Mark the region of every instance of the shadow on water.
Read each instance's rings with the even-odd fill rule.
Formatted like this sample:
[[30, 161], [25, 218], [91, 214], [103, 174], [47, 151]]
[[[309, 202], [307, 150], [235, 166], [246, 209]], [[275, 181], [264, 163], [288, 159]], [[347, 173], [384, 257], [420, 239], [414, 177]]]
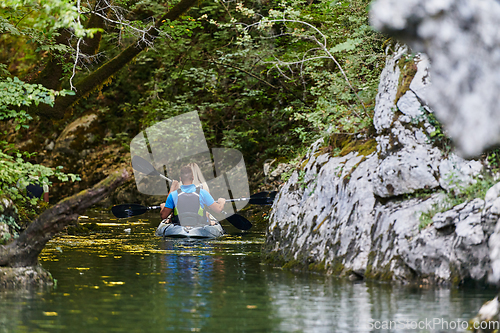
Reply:
[[[51, 241], [40, 257], [41, 264], [49, 270], [58, 281], [55, 290], [23, 292], [5, 292], [0, 294], [0, 332], [156, 332], [160, 331], [187, 332], [430, 332], [456, 331], [452, 329], [443, 330], [439, 325], [415, 330], [409, 325], [427, 320], [462, 321], [470, 319], [484, 302], [494, 296], [494, 291], [482, 290], [404, 288], [387, 284], [364, 282], [353, 283], [319, 275], [307, 274], [294, 274], [260, 263], [260, 249], [264, 239], [264, 226], [257, 225], [249, 232], [240, 232], [229, 225], [225, 226], [227, 235], [219, 239], [208, 241], [165, 240], [153, 236], [158, 220], [155, 215], [145, 216], [141, 219], [117, 220], [105, 215], [93, 214], [84, 222], [97, 222], [102, 231], [86, 236], [61, 236]], [[389, 321], [400, 323], [392, 329], [375, 330], [377, 322], [380, 326]]]

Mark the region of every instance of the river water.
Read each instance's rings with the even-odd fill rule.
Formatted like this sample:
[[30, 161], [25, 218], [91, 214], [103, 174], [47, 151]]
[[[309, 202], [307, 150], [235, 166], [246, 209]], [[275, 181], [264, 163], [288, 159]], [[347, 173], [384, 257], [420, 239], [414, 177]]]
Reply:
[[90, 214], [90, 218], [79, 220], [83, 222], [96, 222], [104, 230], [87, 236], [60, 236], [52, 240], [40, 256], [41, 263], [57, 280], [56, 289], [0, 293], [0, 332], [298, 332], [462, 332], [466, 321], [473, 317], [484, 302], [496, 296], [494, 290], [404, 287], [374, 282], [351, 282], [316, 274], [292, 273], [261, 263], [260, 249], [264, 239], [264, 226], [257, 225], [248, 232], [241, 232], [229, 225], [225, 229], [228, 234], [218, 240], [200, 241], [165, 240], [154, 236], [154, 230], [159, 221], [156, 214], [128, 220], [117, 220], [101, 214]]

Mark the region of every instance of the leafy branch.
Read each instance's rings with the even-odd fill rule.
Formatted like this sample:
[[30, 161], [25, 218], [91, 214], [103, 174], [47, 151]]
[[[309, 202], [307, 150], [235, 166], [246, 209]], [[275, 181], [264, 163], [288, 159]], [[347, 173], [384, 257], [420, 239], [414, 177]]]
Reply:
[[28, 201], [34, 205], [39, 199], [35, 198], [28, 199], [24, 192], [25, 187], [31, 182], [35, 181], [47, 185], [53, 184], [48, 178], [53, 176], [62, 182], [73, 181], [80, 181], [80, 176], [73, 174], [66, 174], [61, 171], [62, 167], [58, 167], [54, 169], [38, 164], [34, 164], [24, 161], [23, 157], [31, 157], [32, 154], [19, 152], [18, 150], [14, 150], [10, 155], [5, 152], [10, 148], [3, 143], [4, 147], [0, 150], [0, 195], [5, 195], [18, 202], [24, 202]]
[[[252, 27], [256, 27], [260, 29], [270, 28], [277, 23], [294, 23], [303, 25], [308, 27], [321, 36], [321, 41], [314, 35], [298, 35], [294, 33], [282, 33], [278, 35], [272, 35], [271, 38], [275, 38], [286, 35], [291, 35], [313, 41], [319, 48], [312, 48], [304, 52], [302, 59], [297, 61], [283, 61], [276, 58], [272, 68], [276, 68], [280, 73], [280, 74], [289, 79], [282, 70], [282, 67], [286, 67], [290, 70], [290, 66], [296, 65], [300, 65], [302, 73], [305, 63], [313, 60], [322, 59], [329, 59], [333, 61], [339, 69], [345, 81], [356, 97], [358, 102], [363, 108], [365, 112], [367, 111], [365, 105], [357, 93], [350, 81], [341, 65], [333, 55], [333, 53], [348, 50], [354, 49], [355, 45], [362, 41], [359, 39], [349, 39], [347, 42], [337, 45], [329, 50], [326, 36], [320, 30], [310, 23], [301, 20], [293, 19], [274, 19], [270, 20], [265, 18], [260, 21], [249, 25], [245, 25], [245, 31], [248, 32]], [[318, 50], [323, 52], [327, 55], [323, 55], [308, 57], [307, 54]], [[354, 112], [358, 117], [360, 116]]]
[[6, 78], [0, 79], [0, 120], [15, 119], [17, 122], [15, 130], [19, 130], [21, 126], [26, 128], [28, 127], [24, 123], [32, 119], [32, 118], [23, 108], [27, 108], [33, 104], [37, 106], [42, 103], [52, 106], [54, 104], [56, 96], [74, 95], [74, 92], [66, 90], [56, 91], [44, 87], [40, 84], [29, 84], [22, 81], [16, 77], [12, 78], [8, 77]]

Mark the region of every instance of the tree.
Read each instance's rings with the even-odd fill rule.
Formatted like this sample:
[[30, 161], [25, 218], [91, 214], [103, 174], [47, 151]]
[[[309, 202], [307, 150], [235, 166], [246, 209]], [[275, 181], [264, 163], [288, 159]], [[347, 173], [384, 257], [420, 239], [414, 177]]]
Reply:
[[[182, 0], [168, 10], [160, 17], [154, 19], [152, 24], [145, 25], [138, 21], [130, 22], [124, 17], [122, 9], [117, 7], [109, 0], [96, 0], [82, 4], [80, 0], [74, 6], [64, 0], [59, 0], [54, 2], [45, 0], [39, 3], [25, 0], [11, 0], [2, 4], [4, 11], [4, 30], [13, 33], [23, 33], [16, 26], [28, 16], [36, 16], [48, 9], [58, 17], [58, 21], [68, 21], [66, 25], [59, 23], [54, 24], [49, 32], [43, 34], [39, 31], [30, 37], [44, 38], [44, 46], [50, 53], [44, 68], [33, 81], [56, 91], [61, 90], [61, 82], [68, 73], [67, 66], [70, 59], [73, 64], [70, 73], [70, 87], [75, 93], [58, 96], [52, 105], [38, 105], [32, 112], [45, 117], [54, 118], [63, 117], [65, 112], [82, 98], [104, 85], [108, 80], [146, 48], [153, 46], [154, 40], [161, 35], [162, 27], [166, 22], [175, 21], [192, 6], [198, 2], [194, 0]], [[95, 56], [100, 46], [105, 23], [117, 25], [120, 30], [126, 30], [132, 35], [138, 38], [115, 57], [100, 66], [74, 84], [73, 81], [79, 65]], [[42, 16], [33, 26], [45, 28], [48, 18]], [[11, 22], [14, 18], [19, 21], [15, 25]], [[5, 15], [12, 13], [8, 21]]]
[[[36, 18], [28, 17], [33, 10], [28, 1], [16, 0], [11, 0], [0, 3], [0, 28], [2, 32], [6, 32], [18, 36], [29, 36], [34, 39], [42, 37], [38, 29], [47, 31], [49, 26], [48, 34], [62, 27], [71, 28], [75, 34], [81, 36], [92, 35], [95, 31], [91, 29], [86, 29], [73, 19], [79, 15], [74, 7], [63, 1], [40, 1], [37, 6], [46, 8]], [[18, 204], [18, 208], [36, 204], [37, 198], [28, 198], [19, 185], [31, 179], [37, 178], [42, 182], [50, 184], [48, 177], [56, 176], [60, 181], [79, 180], [78, 175], [61, 173], [60, 168], [53, 169], [40, 165], [36, 165], [25, 161], [32, 158], [36, 155], [20, 151], [6, 141], [0, 141], [0, 196], [6, 196]], [[75, 95], [72, 91], [64, 90], [56, 90], [37, 84], [26, 83], [15, 76], [11, 77], [5, 64], [0, 64], [1, 73], [0, 80], [0, 120], [11, 120], [15, 126], [15, 130], [28, 127], [27, 122], [33, 118], [27, 111], [30, 107], [39, 107], [43, 105], [53, 106], [57, 96]], [[55, 24], [52, 19], [52, 15], [57, 15], [59, 19]], [[26, 26], [21, 28], [19, 25], [22, 20], [26, 21]], [[6, 17], [17, 23], [13, 25]], [[26, 214], [25, 209], [19, 212]]]
[[[79, 21], [80, 10], [65, 1], [39, 1], [35, 4], [21, 0], [11, 0], [0, 3], [0, 29], [14, 35], [28, 37], [39, 40], [60, 35], [55, 31], [69, 28], [77, 38], [93, 38], [98, 31], [93, 28], [84, 28]], [[75, 214], [104, 196], [127, 178], [127, 173], [111, 176], [102, 186], [81, 194], [45, 212], [17, 238], [18, 230], [14, 230], [14, 235], [17, 239], [6, 247], [1, 247], [2, 256], [1, 265], [31, 265], [46, 242], [65, 225], [75, 218]], [[50, 184], [48, 177], [55, 176], [61, 181], [80, 180], [77, 175], [61, 173], [60, 167], [54, 169], [28, 162], [24, 159], [32, 158], [34, 154], [20, 151], [6, 141], [0, 141], [0, 196], [14, 200], [19, 208], [37, 204], [37, 198], [28, 199], [23, 188], [29, 179], [37, 179], [42, 182]], [[1, 65], [2, 75], [0, 79], [0, 119], [13, 121], [17, 130], [28, 127], [27, 122], [33, 118], [25, 111], [31, 106], [40, 107], [44, 105], [52, 107], [57, 96], [75, 96], [72, 91], [48, 88], [36, 83], [26, 83], [15, 76], [11, 79], [5, 65]], [[48, 44], [41, 44], [51, 50], [59, 51], [61, 47]], [[16, 261], [5, 259], [9, 254], [16, 253]], [[14, 221], [10, 227], [20, 228]], [[33, 11], [43, 9], [34, 16]], [[53, 16], [59, 18], [54, 24]], [[22, 21], [27, 23], [23, 26], [19, 26]], [[6, 17], [17, 24], [9, 22]], [[20, 256], [23, 251], [28, 252]]]
[[[144, 24], [139, 21], [130, 21], [125, 18], [126, 11], [107, 0], [97, 0], [83, 4], [80, 0], [75, 3], [67, 0], [8, 0], [0, 3], [0, 28], [4, 42], [10, 38], [21, 44], [25, 60], [30, 52], [37, 55], [41, 64], [36, 65], [35, 74], [24, 75], [23, 81], [15, 75], [31, 71], [23, 71], [22, 66], [30, 66], [28, 61], [9, 69], [7, 64], [0, 64], [0, 120], [14, 122], [16, 131], [28, 127], [27, 123], [37, 115], [57, 119], [63, 118], [70, 106], [95, 89], [101, 86], [145, 48], [153, 45], [154, 40], [161, 34], [161, 25], [178, 17], [196, 2], [192, 0], [183, 0], [169, 10], [162, 8], [166, 13], [151, 24]], [[60, 170], [33, 165], [25, 162], [32, 154], [14, 149], [12, 145], [3, 140], [0, 144], [0, 160], [2, 179], [0, 183], [0, 195], [6, 195], [23, 206], [27, 199], [16, 185], [17, 181], [34, 177], [39, 177], [50, 183], [47, 178], [54, 175], [64, 182], [70, 177], [73, 181], [79, 180], [78, 176], [71, 174], [63, 174]], [[73, 85], [73, 81], [80, 67], [85, 66], [89, 69], [96, 65], [103, 33], [106, 23], [118, 27], [120, 36], [135, 38], [134, 42], [115, 57]], [[70, 89], [62, 89], [63, 81], [69, 79]], [[30, 45], [35, 45], [36, 49], [30, 51]]]
[[[366, 137], [370, 130], [378, 77], [383, 66], [384, 53], [381, 47], [385, 40], [369, 28], [367, 11], [368, 0], [326, 2], [288, 1], [203, 2], [203, 6], [192, 6], [188, 13], [173, 21], [166, 20], [157, 28], [169, 7], [151, 0], [136, 3], [119, 2], [130, 12], [113, 13], [108, 2], [93, 2], [92, 6], [81, 10], [89, 14], [81, 14], [84, 27], [98, 29], [92, 36], [74, 37], [62, 47], [55, 38], [69, 39], [57, 31], [55, 37], [41, 46], [48, 50], [42, 55], [49, 65], [31, 71], [40, 73], [32, 77], [30, 82], [49, 82], [78, 90], [74, 96], [57, 96], [53, 107], [36, 108], [37, 112], [48, 115], [65, 114], [54, 126], [62, 126], [88, 112], [97, 113], [105, 130], [93, 134], [109, 143], [120, 143], [125, 147], [136, 134], [157, 121], [189, 111], [198, 110], [210, 145], [236, 148], [244, 152], [246, 161], [258, 172], [265, 160], [277, 158], [286, 161], [298, 155], [305, 145], [318, 138], [338, 133], [354, 139]], [[98, 67], [104, 57], [103, 50], [111, 60]], [[99, 13], [116, 22], [108, 25]], [[328, 42], [318, 45], [322, 33]], [[331, 54], [326, 58], [319, 54], [326, 50]], [[72, 104], [73, 116], [66, 112]], [[98, 149], [96, 141], [93, 146], [84, 149]], [[62, 65], [59, 70], [49, 66]]]
[[29, 226], [16, 240], [5, 246], [0, 246], [0, 267], [18, 267], [33, 266], [38, 263], [38, 256], [41, 251], [49, 240], [71, 222], [77, 219], [78, 215], [83, 213], [90, 207], [101, 200], [129, 178], [129, 176], [126, 170], [115, 172], [89, 190], [83, 191], [68, 198], [60, 202], [44, 212], [37, 218]]

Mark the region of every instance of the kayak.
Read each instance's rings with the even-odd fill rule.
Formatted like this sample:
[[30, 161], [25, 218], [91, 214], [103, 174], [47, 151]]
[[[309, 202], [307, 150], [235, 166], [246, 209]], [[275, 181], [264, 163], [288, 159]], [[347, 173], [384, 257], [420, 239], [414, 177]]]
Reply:
[[176, 225], [172, 223], [165, 223], [166, 219], [160, 223], [160, 224], [156, 230], [155, 235], [160, 237], [181, 238], [214, 238], [221, 237], [224, 233], [222, 226], [218, 222], [214, 225], [208, 225], [196, 227]]

